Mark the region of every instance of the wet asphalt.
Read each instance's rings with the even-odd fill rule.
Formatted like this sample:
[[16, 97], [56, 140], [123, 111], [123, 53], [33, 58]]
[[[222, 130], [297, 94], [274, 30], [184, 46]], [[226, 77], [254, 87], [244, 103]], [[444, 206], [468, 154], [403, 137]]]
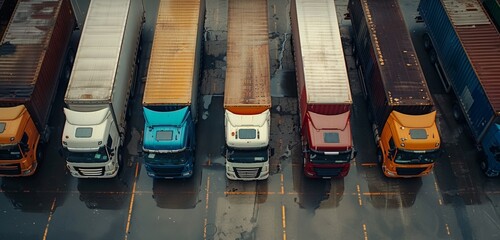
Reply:
[[353, 96], [352, 129], [358, 154], [347, 177], [342, 179], [324, 180], [307, 179], [303, 176], [293, 57], [291, 49], [291, 33], [289, 13], [290, 0], [268, 0], [271, 71], [272, 109], [271, 147], [275, 150], [270, 162], [271, 174], [268, 180], [256, 182], [228, 181], [225, 176], [224, 160], [220, 153], [224, 144], [223, 105], [227, 11], [227, 0], [207, 0], [206, 8], [202, 75], [200, 81], [199, 112], [195, 172], [192, 178], [183, 180], [155, 180], [147, 176], [140, 155], [140, 140], [144, 122], [140, 106], [154, 30], [157, 0], [144, 0], [146, 16], [142, 39], [142, 50], [137, 91], [130, 106], [135, 110], [128, 127], [124, 157], [128, 160], [114, 179], [76, 179], [70, 175], [60, 154], [61, 143], [60, 138], [64, 122], [63, 106], [64, 82], [60, 87], [54, 104], [50, 125], [52, 136], [45, 152], [45, 159], [34, 176], [25, 178], [0, 178], [0, 239], [284, 239], [500, 239], [500, 178], [486, 178], [480, 169], [477, 160], [480, 156], [466, 132], [466, 126], [455, 121], [450, 113], [454, 97], [445, 93], [423, 47], [424, 24], [415, 22], [418, 1], [401, 0], [401, 6], [422, 67], [438, 111], [437, 120], [444, 152], [430, 175], [413, 179], [389, 179], [384, 177], [375, 157], [375, 146], [367, 116], [367, 105], [363, 97], [354, 66], [350, 43], [350, 21], [344, 18], [347, 8], [347, 0], [337, 0], [336, 4]]

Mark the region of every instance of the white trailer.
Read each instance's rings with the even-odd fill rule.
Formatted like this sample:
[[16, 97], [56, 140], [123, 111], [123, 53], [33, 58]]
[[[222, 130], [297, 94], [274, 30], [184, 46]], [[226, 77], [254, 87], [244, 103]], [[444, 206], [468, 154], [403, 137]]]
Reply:
[[62, 139], [63, 148], [66, 156], [67, 166], [73, 176], [83, 178], [110, 178], [116, 176], [121, 162], [121, 147], [124, 143], [128, 100], [135, 82], [136, 61], [144, 15], [142, 2], [133, 0], [92, 0], [90, 4], [67, 90], [65, 96], [66, 107], [64, 111], [66, 118]]

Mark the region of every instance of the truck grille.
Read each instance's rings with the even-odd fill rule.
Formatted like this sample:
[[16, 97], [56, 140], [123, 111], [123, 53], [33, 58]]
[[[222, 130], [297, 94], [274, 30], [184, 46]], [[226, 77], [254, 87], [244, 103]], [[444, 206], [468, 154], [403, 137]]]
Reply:
[[396, 171], [398, 175], [418, 175], [420, 174], [428, 168], [396, 168]]
[[334, 177], [339, 175], [342, 169], [343, 168], [313, 168], [316, 173], [318, 177]]
[[105, 171], [104, 168], [105, 167], [75, 167], [75, 170], [78, 171], [79, 174], [83, 176], [103, 176]]
[[238, 178], [256, 178], [260, 175], [261, 169], [260, 167], [254, 168], [236, 167], [234, 169], [235, 173]]
[[153, 167], [149, 166], [150, 170], [154, 173], [156, 177], [175, 177], [182, 176], [182, 172], [184, 168], [184, 166], [179, 167], [165, 168], [157, 167]]
[[20, 164], [7, 164], [3, 165], [0, 165], [0, 174], [5, 175], [20, 175], [21, 173], [21, 169]]

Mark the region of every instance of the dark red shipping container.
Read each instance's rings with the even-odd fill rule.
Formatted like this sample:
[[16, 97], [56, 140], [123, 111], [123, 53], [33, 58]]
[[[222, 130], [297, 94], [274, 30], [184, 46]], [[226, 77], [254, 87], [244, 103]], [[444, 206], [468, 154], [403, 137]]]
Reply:
[[[406, 114], [425, 114], [434, 111], [434, 104], [421, 68], [408, 31], [397, 0], [371, 1], [350, 0], [348, 5], [354, 32], [353, 36], [359, 63], [363, 70], [362, 80], [373, 110], [375, 120], [381, 131], [390, 113], [394, 110]], [[389, 10], [394, 8], [398, 10]]]
[[25, 104], [39, 130], [43, 131], [49, 117], [51, 104], [55, 96], [59, 82], [59, 76], [62, 69], [71, 35], [75, 25], [75, 21], [69, 0], [23, 0], [18, 3], [5, 32], [0, 47], [0, 106], [14, 106]]

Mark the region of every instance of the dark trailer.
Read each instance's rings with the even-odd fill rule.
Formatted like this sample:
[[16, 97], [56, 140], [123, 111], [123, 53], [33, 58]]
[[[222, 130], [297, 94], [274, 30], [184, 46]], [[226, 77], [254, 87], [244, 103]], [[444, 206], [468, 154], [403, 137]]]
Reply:
[[354, 51], [358, 56], [356, 64], [362, 68], [362, 78], [365, 94], [370, 100], [375, 120], [381, 132], [385, 122], [391, 111], [395, 110], [404, 114], [426, 114], [434, 111], [434, 104], [418, 60], [397, 0], [383, 0], [371, 1], [350, 0], [348, 5], [351, 17], [353, 28]]

